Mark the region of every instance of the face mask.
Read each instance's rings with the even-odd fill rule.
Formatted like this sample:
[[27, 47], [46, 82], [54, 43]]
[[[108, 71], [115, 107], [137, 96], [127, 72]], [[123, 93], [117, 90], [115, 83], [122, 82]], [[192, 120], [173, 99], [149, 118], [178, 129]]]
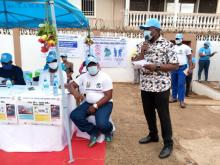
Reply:
[[58, 63], [57, 62], [53, 62], [48, 64], [50, 66], [48, 67], [54, 70], [57, 69], [58, 65]]
[[151, 34], [151, 31], [147, 30], [144, 31], [144, 36], [145, 40], [148, 40], [149, 41], [153, 38]]
[[181, 44], [182, 43], [182, 39], [178, 39], [180, 40], [175, 40], [176, 45], [177, 44]]
[[87, 68], [90, 75], [94, 76], [95, 75], [98, 73], [98, 67], [96, 66], [92, 66]]
[[2, 68], [6, 70], [11, 70], [12, 69], [12, 65], [8, 63], [9, 64], [2, 64]]
[[205, 44], [204, 47], [206, 49], [210, 48], [209, 47], [209, 46]]

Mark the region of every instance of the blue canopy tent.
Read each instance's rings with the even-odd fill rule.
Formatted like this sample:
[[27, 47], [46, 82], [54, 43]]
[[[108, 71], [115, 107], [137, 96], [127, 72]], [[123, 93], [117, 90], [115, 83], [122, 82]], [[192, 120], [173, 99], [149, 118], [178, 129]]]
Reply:
[[[51, 9], [46, 7], [48, 6], [49, 0], [0, 0], [0, 28], [38, 28], [39, 24], [44, 22], [47, 10], [51, 13]], [[54, 2], [56, 17], [57, 27], [60, 28], [83, 28], [88, 27], [88, 21], [79, 9], [75, 7], [66, 0], [54, 0]]]
[[[66, 0], [0, 0], [0, 28], [38, 28], [38, 25], [45, 22], [46, 17], [48, 16], [52, 22], [55, 28], [57, 34], [57, 28], [88, 28], [88, 21], [80, 10], [75, 7]], [[70, 129], [68, 113], [67, 108], [67, 104], [65, 99], [65, 93], [63, 77], [61, 67], [59, 68], [59, 72], [62, 91], [62, 100], [64, 116], [66, 132], [67, 132], [68, 143], [69, 153], [69, 159], [70, 157], [69, 163], [73, 162]], [[58, 56], [57, 58], [60, 67], [61, 66], [61, 62], [59, 52], [59, 41], [56, 46], [56, 49]]]

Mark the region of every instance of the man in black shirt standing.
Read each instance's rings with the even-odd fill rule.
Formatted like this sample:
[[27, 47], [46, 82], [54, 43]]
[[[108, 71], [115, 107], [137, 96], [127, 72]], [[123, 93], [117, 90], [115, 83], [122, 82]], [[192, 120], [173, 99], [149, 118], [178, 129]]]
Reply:
[[10, 79], [14, 85], [26, 85], [24, 80], [23, 73], [22, 69], [19, 67], [12, 64], [12, 55], [8, 53], [3, 53], [2, 55], [1, 53], [1, 57], [0, 61], [2, 65], [2, 67], [0, 67], [0, 77], [7, 79]]

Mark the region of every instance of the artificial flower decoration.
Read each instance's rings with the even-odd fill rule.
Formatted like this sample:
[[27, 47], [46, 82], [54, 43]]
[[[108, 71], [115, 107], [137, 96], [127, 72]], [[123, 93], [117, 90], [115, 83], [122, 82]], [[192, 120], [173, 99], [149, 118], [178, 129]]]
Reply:
[[39, 29], [37, 33], [37, 36], [41, 36], [40, 37], [38, 40], [38, 42], [42, 43], [43, 45], [41, 48], [41, 52], [44, 53], [48, 52], [50, 48], [56, 46], [57, 42], [57, 38], [56, 31], [53, 25], [52, 25], [47, 22], [43, 23], [45, 24], [39, 24]]
[[90, 36], [91, 35], [88, 35], [85, 40], [85, 44], [89, 45], [90, 46], [94, 43]]
[[92, 39], [91, 38], [90, 31], [91, 33], [90, 27], [88, 30], [88, 34], [85, 40], [85, 44], [89, 46], [89, 47], [94, 43]]

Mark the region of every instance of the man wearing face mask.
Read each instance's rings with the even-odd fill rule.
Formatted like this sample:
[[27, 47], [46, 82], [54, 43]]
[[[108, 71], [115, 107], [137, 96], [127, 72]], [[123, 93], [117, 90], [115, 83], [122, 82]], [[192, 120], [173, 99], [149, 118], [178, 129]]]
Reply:
[[[192, 71], [192, 63], [191, 48], [188, 46], [182, 43], [183, 39], [183, 34], [179, 33], [176, 35], [175, 43], [176, 43], [175, 47], [175, 51], [177, 54], [178, 59], [179, 63], [179, 69], [174, 71], [173, 70], [171, 74], [172, 82], [172, 99], [170, 100], [170, 104], [171, 103], [177, 102], [177, 97], [178, 95], [178, 99], [181, 108], [185, 108], [186, 107], [184, 101], [185, 95], [185, 91], [186, 75], [190, 74]], [[188, 73], [185, 72], [187, 71]], [[188, 66], [188, 70], [187, 68]]]
[[211, 57], [217, 53], [218, 52], [213, 52], [212, 54], [210, 47], [211, 45], [209, 41], [207, 41], [204, 43], [204, 47], [200, 48], [199, 51], [199, 57], [200, 55], [199, 62], [198, 78], [198, 80], [200, 83], [202, 71], [204, 70], [205, 76], [205, 80], [207, 83], [208, 79], [208, 74], [210, 63], [210, 57]]
[[[113, 87], [111, 78], [103, 72], [99, 70], [97, 59], [93, 56], [89, 56], [86, 60], [86, 64], [87, 72], [81, 75], [74, 81], [70, 83], [68, 88], [72, 95], [73, 94], [75, 98], [78, 97], [74, 92], [74, 89], [83, 86], [85, 94], [85, 102], [75, 109], [71, 113], [70, 117], [77, 127], [83, 132], [87, 132], [90, 136], [90, 142], [87, 146], [91, 147], [95, 145], [100, 132], [105, 134], [105, 140], [109, 143], [112, 139], [112, 134], [113, 126], [109, 119], [113, 108], [112, 97]], [[94, 125], [86, 120], [86, 118], [91, 115], [95, 115], [96, 125]]]
[[[0, 69], [0, 77], [4, 78], [5, 79], [10, 79], [14, 85], [25, 85], [24, 77], [23, 76], [23, 72], [21, 68], [12, 64], [12, 55], [8, 53], [4, 53], [0, 55], [2, 56], [1, 57], [0, 61], [2, 65], [2, 67]], [[7, 81], [2, 82], [4, 83]]]
[[[55, 51], [50, 51], [48, 54], [47, 58], [46, 59], [46, 63], [47, 67], [41, 72], [39, 80], [39, 86], [43, 86], [44, 81], [47, 80], [49, 82], [50, 86], [53, 86], [54, 78], [55, 76], [58, 77], [58, 81], [59, 79], [58, 64], [57, 60], [56, 53]], [[63, 75], [63, 79], [64, 83], [67, 83], [67, 77], [65, 72], [63, 71], [62, 70]], [[61, 85], [59, 82], [59, 86]]]
[[160, 121], [164, 146], [159, 155], [160, 159], [164, 158], [169, 157], [172, 151], [173, 147], [172, 133], [172, 129], [169, 111], [169, 96], [171, 84], [171, 78], [169, 72], [178, 68], [178, 60], [176, 54], [174, 50], [174, 45], [169, 41], [164, 38], [160, 35], [161, 27], [160, 22], [156, 19], [148, 19], [144, 25], [140, 26], [140, 29], [143, 30], [145, 41], [138, 45], [141, 45], [139, 55], [131, 60], [145, 60], [146, 64], [140, 69], [140, 81], [141, 95], [144, 112], [148, 125], [149, 133], [147, 136], [139, 140], [139, 144], [146, 144], [152, 142], [158, 142], [159, 140], [157, 127], [156, 120], [156, 109], [158, 114]]

